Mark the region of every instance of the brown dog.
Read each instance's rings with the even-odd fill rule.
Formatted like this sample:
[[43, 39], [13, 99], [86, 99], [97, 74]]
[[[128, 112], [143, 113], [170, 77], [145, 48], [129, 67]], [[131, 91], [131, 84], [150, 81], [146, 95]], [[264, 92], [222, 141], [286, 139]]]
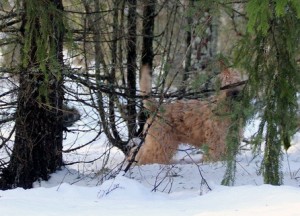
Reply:
[[[150, 101], [145, 102], [146, 106], [152, 113], [155, 109], [158, 113], [150, 116], [147, 121], [144, 128], [144, 133], [146, 133], [145, 141], [139, 150], [135, 158], [138, 164], [150, 164], [155, 163], [166, 164], [170, 163], [173, 156], [177, 150], [179, 144], [186, 143], [198, 147], [208, 146], [208, 154], [205, 158], [213, 161], [220, 160], [226, 152], [226, 146], [225, 142], [228, 129], [231, 123], [230, 119], [225, 117], [222, 113], [230, 110], [228, 101], [235, 97], [241, 89], [238, 87], [231, 89], [222, 91], [216, 96], [211, 97], [205, 101], [197, 100], [181, 100], [171, 103], [162, 105], [158, 107]], [[223, 86], [241, 81], [239, 74], [225, 70], [220, 74], [221, 85]], [[146, 76], [142, 82], [148, 82], [147, 79], [150, 76]], [[145, 93], [149, 87], [149, 83], [144, 89]], [[224, 106], [218, 106], [222, 103]]]

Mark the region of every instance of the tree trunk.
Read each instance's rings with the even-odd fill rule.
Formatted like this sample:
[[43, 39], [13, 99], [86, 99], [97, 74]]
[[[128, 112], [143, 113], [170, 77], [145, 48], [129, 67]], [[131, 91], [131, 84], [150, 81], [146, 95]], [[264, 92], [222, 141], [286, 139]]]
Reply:
[[[193, 19], [190, 14], [187, 14], [186, 17], [187, 26], [186, 35], [186, 44], [185, 61], [183, 74], [182, 79], [182, 83], [180, 87], [181, 94], [183, 95], [185, 94], [187, 82], [189, 77], [189, 73], [191, 68], [192, 47], [191, 48], [192, 38], [192, 29]], [[188, 6], [187, 4], [188, 11], [192, 9], [193, 9], [194, 4], [194, 0], [188, 0], [187, 2]]]
[[128, 91], [127, 89], [128, 101], [128, 133], [129, 137], [131, 137], [135, 135], [136, 125], [136, 114], [137, 116], [136, 108], [136, 104], [135, 100], [136, 96], [136, 69], [137, 71], [136, 62], [136, 56], [137, 58], [136, 49], [136, 37], [137, 19], [136, 10], [137, 4], [136, 0], [128, 0], [128, 5], [129, 9], [128, 14], [128, 28], [127, 51], [127, 83]]
[[[143, 35], [142, 54], [141, 64], [140, 77], [140, 82], [141, 94], [144, 95], [150, 95], [151, 93], [152, 74], [154, 53], [153, 52], [154, 25], [155, 13], [155, 8], [156, 0], [145, 0], [143, 6], [144, 4], [143, 11], [143, 27], [142, 31]], [[143, 127], [147, 118], [145, 112], [141, 112], [140, 116], [139, 117], [139, 125], [140, 127], [138, 132], [141, 133], [143, 129]], [[144, 78], [147, 79], [151, 79], [146, 81], [146, 87]]]
[[9, 165], [3, 170], [0, 182], [0, 188], [7, 189], [18, 187], [31, 188], [33, 182], [39, 179], [46, 180], [49, 178], [49, 174], [53, 172], [62, 165], [62, 134], [63, 130], [62, 117], [63, 83], [62, 76], [63, 56], [62, 52], [63, 42], [63, 32], [64, 32], [62, 15], [63, 7], [61, 0], [50, 0], [41, 2], [37, 0], [32, 0], [28, 1], [24, 1], [25, 14], [23, 18], [22, 29], [22, 33], [24, 41], [24, 46], [22, 55], [23, 65], [20, 74], [18, 100], [17, 104], [15, 142]]

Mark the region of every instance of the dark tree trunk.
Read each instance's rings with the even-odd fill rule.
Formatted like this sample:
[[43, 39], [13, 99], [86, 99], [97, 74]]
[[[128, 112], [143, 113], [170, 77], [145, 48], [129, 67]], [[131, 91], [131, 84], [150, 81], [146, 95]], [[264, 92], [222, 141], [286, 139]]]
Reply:
[[[24, 1], [25, 11], [25, 15], [23, 21], [23, 35], [25, 43], [29, 41], [29, 47], [23, 49], [23, 62], [28, 62], [23, 65], [20, 74], [20, 79], [17, 110], [16, 115], [16, 127], [15, 142], [9, 165], [2, 172], [0, 183], [1, 189], [8, 189], [18, 187], [31, 188], [33, 182], [39, 179], [47, 180], [50, 174], [62, 165], [62, 135], [63, 130], [62, 119], [63, 84], [62, 75], [63, 56], [62, 52], [63, 42], [63, 27], [62, 16], [63, 6], [61, 0], [49, 0], [42, 3], [38, 0]], [[50, 49], [41, 51], [41, 44], [37, 44], [44, 39], [42, 35], [45, 31], [50, 34], [46, 36], [50, 39], [44, 45]], [[45, 30], [45, 20], [51, 25]], [[31, 7], [38, 4], [38, 9]], [[40, 16], [35, 14], [43, 11]], [[43, 55], [44, 59], [38, 55]]]
[[[187, 82], [189, 77], [189, 73], [191, 69], [191, 61], [192, 49], [191, 45], [192, 39], [192, 30], [193, 18], [190, 16], [192, 15], [187, 14], [186, 19], [187, 24], [186, 37], [186, 46], [185, 61], [184, 70], [182, 80], [182, 84], [180, 88], [181, 95], [183, 95], [185, 94]], [[188, 3], [187, 8], [188, 6], [188, 10], [192, 10], [194, 5], [194, 3], [193, 5], [194, 0], [189, 0]]]
[[136, 73], [137, 69], [136, 64], [136, 56], [137, 58], [136, 49], [136, 37], [137, 19], [136, 10], [137, 4], [136, 0], [128, 0], [128, 5], [129, 9], [128, 14], [128, 25], [127, 54], [127, 81], [128, 93], [127, 91], [128, 97], [128, 130], [129, 136], [130, 138], [135, 135], [136, 125], [136, 117], [137, 113], [136, 108]]
[[[154, 55], [153, 50], [154, 28], [155, 12], [156, 0], [146, 0], [142, 3], [144, 4], [143, 11], [143, 26], [142, 33], [143, 37], [142, 52], [141, 66], [140, 77], [140, 83], [142, 79], [142, 76], [148, 76], [152, 78], [153, 61]], [[145, 112], [141, 112], [140, 116], [139, 117], [139, 129], [138, 133], [141, 133], [147, 117]], [[149, 86], [150, 89], [148, 89], [144, 92], [140, 93], [144, 95], [149, 95], [151, 94], [151, 86]]]
[[154, 28], [155, 10], [155, 6], [156, 0], [145, 0], [144, 2], [143, 17], [143, 28], [142, 32], [143, 38], [142, 53], [142, 57], [141, 62], [142, 60], [142, 66], [147, 65], [149, 66], [152, 71], [154, 54], [153, 53], [153, 48]]

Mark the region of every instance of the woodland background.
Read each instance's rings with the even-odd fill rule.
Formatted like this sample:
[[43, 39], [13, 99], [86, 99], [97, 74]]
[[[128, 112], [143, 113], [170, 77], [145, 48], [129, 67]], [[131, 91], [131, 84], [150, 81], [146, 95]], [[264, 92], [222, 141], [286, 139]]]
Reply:
[[[142, 109], [142, 97], [139, 91], [139, 69], [144, 65], [149, 65], [152, 69], [153, 87], [152, 96], [163, 103], [178, 99], [203, 98], [218, 92], [220, 86], [213, 85], [213, 78], [223, 70], [238, 70], [248, 78], [243, 93], [243, 98], [236, 105], [230, 117], [236, 122], [246, 123], [253, 118], [260, 118], [259, 128], [247, 143], [254, 155], [263, 152], [263, 160], [261, 167], [265, 183], [277, 185], [282, 184], [281, 162], [282, 154], [291, 146], [291, 138], [298, 130], [299, 51], [300, 25], [300, 2], [296, 0], [245, 0], [240, 1], [212, 0], [147, 0], [143, 1], [129, 0], [100, 1], [96, 0], [76, 0], [72, 1], [52, 0], [27, 0], [11, 1], [5, 0], [0, 2], [0, 73], [1, 77], [0, 112], [1, 133], [0, 186], [3, 190], [17, 187], [30, 188], [35, 180], [48, 180], [51, 174], [61, 167], [78, 161], [67, 161], [68, 156], [79, 149], [100, 141], [99, 137], [104, 134], [107, 139], [107, 152], [90, 161], [79, 161], [86, 163], [110, 158], [110, 149], [115, 146], [127, 155], [129, 141], [140, 136], [146, 116]], [[235, 183], [236, 155], [242, 147], [236, 136], [229, 136], [228, 140], [229, 152], [227, 158], [227, 168], [224, 174], [223, 183], [229, 185]], [[88, 133], [90, 138], [84, 143], [75, 141], [71, 144], [64, 144], [64, 137], [69, 136], [83, 136]], [[71, 128], [76, 119], [76, 110], [80, 111], [81, 121]], [[111, 173], [103, 164], [101, 171]], [[231, 130], [238, 130], [234, 125]]]

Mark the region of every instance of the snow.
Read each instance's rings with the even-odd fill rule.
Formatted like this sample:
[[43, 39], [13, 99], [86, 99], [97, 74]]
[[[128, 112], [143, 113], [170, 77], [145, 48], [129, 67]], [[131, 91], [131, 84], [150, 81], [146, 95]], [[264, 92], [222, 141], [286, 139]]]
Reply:
[[240, 216], [267, 215], [277, 216], [288, 215], [299, 215], [300, 207], [300, 194], [299, 188], [288, 186], [275, 186], [265, 185], [257, 186], [249, 185], [232, 187], [218, 186], [208, 193], [202, 196], [184, 191], [169, 194], [158, 192], [151, 192], [148, 188], [134, 180], [119, 175], [114, 179], [106, 181], [100, 186], [87, 187], [72, 185], [65, 183], [48, 188], [44, 187], [39, 187], [28, 190], [18, 188], [13, 190], [3, 191], [0, 192], [0, 203], [1, 215], [8, 216], [22, 215], [26, 216], [45, 215], [68, 215], [72, 216], [105, 215], [111, 215], [130, 216], [139, 215], [148, 216], [159, 215], [186, 216], [190, 215], [201, 216], [217, 216], [236, 215]]
[[[26, 190], [19, 188], [0, 192], [0, 216], [49, 216], [53, 215], [74, 216], [94, 216], [98, 215], [107, 216], [178, 216], [269, 216], [287, 216], [300, 215], [300, 134], [296, 134], [293, 140], [293, 145], [287, 153], [283, 155], [282, 173], [284, 177], [284, 185], [280, 186], [264, 185], [260, 169], [262, 156], [258, 154], [254, 157], [249, 149], [244, 151], [237, 157], [237, 169], [235, 186], [227, 187], [220, 184], [226, 168], [224, 162], [210, 163], [201, 162], [201, 154], [185, 145], [180, 146], [182, 150], [173, 159], [178, 163], [171, 165], [160, 165], [156, 164], [132, 167], [127, 174], [115, 172], [119, 169], [123, 170], [126, 164], [122, 164], [124, 157], [121, 152], [108, 146], [105, 137], [100, 137], [91, 144], [74, 152], [63, 155], [66, 162], [83, 161], [80, 163], [69, 165], [53, 174], [48, 181], [35, 182], [33, 189]], [[78, 145], [83, 144], [97, 136], [95, 129], [88, 133], [68, 134], [65, 143], [65, 149]], [[245, 132], [245, 136], [250, 137], [258, 123], [254, 121], [248, 127]], [[100, 158], [91, 163], [83, 163], [96, 158]]]

